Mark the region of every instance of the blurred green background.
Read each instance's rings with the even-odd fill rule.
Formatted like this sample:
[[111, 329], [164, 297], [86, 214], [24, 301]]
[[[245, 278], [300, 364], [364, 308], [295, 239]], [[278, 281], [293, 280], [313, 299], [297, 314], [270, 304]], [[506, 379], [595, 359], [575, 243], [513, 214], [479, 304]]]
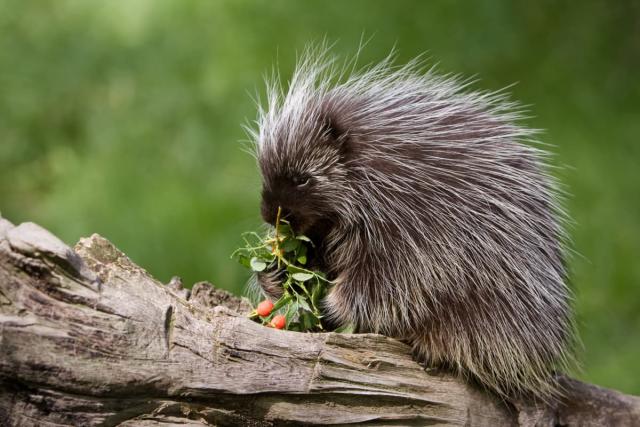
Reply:
[[259, 176], [253, 159], [240, 149], [246, 136], [240, 125], [256, 117], [251, 95], [262, 90], [262, 78], [276, 64], [286, 77], [292, 69], [296, 55], [308, 41], [337, 41], [334, 52], [350, 57], [363, 37], [374, 36], [361, 55], [362, 64], [382, 59], [396, 45], [400, 64], [426, 51], [442, 71], [480, 77], [475, 88], [498, 89], [515, 82], [513, 98], [531, 106], [530, 126], [545, 129], [544, 141], [555, 145], [558, 174], [571, 193], [567, 206], [576, 223], [571, 231], [578, 254], [571, 262], [578, 320], [584, 348], [580, 353], [583, 379], [640, 395], [640, 182], [638, 178], [640, 119], [640, 3], [629, 1], [580, 2], [442, 1], [430, 2], [408, 1], [137, 1], [21, 1], [0, 1], [0, 211], [13, 222], [36, 221], [71, 243], [94, 232], [103, 234], [163, 282], [178, 274], [189, 284], [203, 279], [240, 294], [248, 274], [228, 256], [240, 242], [239, 233], [259, 227]]

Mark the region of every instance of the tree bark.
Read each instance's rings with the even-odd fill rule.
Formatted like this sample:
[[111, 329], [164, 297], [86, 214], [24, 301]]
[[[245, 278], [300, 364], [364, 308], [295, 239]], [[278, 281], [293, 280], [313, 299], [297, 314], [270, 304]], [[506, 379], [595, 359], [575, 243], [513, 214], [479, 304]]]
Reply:
[[49, 232], [31, 222], [15, 226], [0, 217], [0, 422], [4, 425], [58, 426], [63, 425], [241, 425], [256, 426], [287, 425], [469, 425], [474, 426], [549, 425], [640, 425], [640, 398], [562, 377], [567, 397], [554, 405], [509, 404], [447, 373], [429, 372], [413, 361], [408, 346], [396, 340], [372, 334], [300, 333], [276, 330], [261, 326], [243, 315], [251, 309], [246, 301], [202, 282], [190, 290], [183, 289], [178, 279], [167, 285], [161, 284], [98, 234], [82, 240], [72, 249]]

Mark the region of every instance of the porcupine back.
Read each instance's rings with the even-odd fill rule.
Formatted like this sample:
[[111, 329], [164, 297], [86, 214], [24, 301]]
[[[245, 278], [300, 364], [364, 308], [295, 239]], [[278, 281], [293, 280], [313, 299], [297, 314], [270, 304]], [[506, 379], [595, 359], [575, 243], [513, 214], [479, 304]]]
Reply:
[[347, 76], [326, 53], [309, 50], [299, 63], [286, 92], [273, 80], [268, 89], [268, 107], [260, 112], [259, 131], [254, 134], [265, 188], [278, 185], [278, 178], [303, 171], [314, 178], [313, 196], [299, 196], [314, 224], [326, 220], [321, 253], [322, 267], [336, 283], [325, 302], [329, 317], [338, 323], [355, 325], [358, 331], [379, 333], [410, 341], [418, 358], [429, 365], [446, 367], [473, 379], [502, 396], [552, 398], [557, 392], [552, 373], [566, 362], [573, 331], [564, 263], [564, 217], [556, 182], [549, 172], [548, 155], [533, 138], [535, 132], [520, 125], [520, 108], [501, 93], [468, 91], [469, 82], [430, 71], [422, 72], [418, 61], [403, 67], [393, 67], [390, 59]]

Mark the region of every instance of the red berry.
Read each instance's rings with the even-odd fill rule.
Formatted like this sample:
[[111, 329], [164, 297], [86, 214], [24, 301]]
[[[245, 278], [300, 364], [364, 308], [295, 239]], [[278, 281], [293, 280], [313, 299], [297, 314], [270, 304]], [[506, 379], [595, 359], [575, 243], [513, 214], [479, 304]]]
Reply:
[[282, 329], [285, 327], [286, 323], [286, 319], [284, 315], [275, 315], [271, 321], [270, 325], [275, 328], [278, 329]]
[[268, 316], [271, 312], [274, 306], [273, 302], [269, 300], [264, 300], [258, 304], [256, 311], [258, 315], [263, 317]]

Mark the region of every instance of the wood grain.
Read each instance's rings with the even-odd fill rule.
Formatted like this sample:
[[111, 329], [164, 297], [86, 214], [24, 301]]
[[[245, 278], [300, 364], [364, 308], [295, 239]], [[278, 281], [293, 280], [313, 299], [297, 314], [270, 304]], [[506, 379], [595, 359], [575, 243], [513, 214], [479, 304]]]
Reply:
[[73, 250], [48, 231], [31, 222], [15, 226], [0, 217], [0, 423], [15, 426], [104, 425], [108, 426], [213, 425], [271, 426], [276, 425], [454, 425], [481, 426], [540, 425], [640, 425], [640, 398], [562, 377], [568, 396], [554, 406], [506, 403], [460, 379], [441, 372], [428, 372], [412, 360], [409, 347], [397, 340], [373, 334], [299, 333], [265, 328], [243, 316], [251, 308], [246, 301], [202, 282], [187, 291], [177, 278], [168, 285], [161, 284], [99, 234], [80, 240]]

